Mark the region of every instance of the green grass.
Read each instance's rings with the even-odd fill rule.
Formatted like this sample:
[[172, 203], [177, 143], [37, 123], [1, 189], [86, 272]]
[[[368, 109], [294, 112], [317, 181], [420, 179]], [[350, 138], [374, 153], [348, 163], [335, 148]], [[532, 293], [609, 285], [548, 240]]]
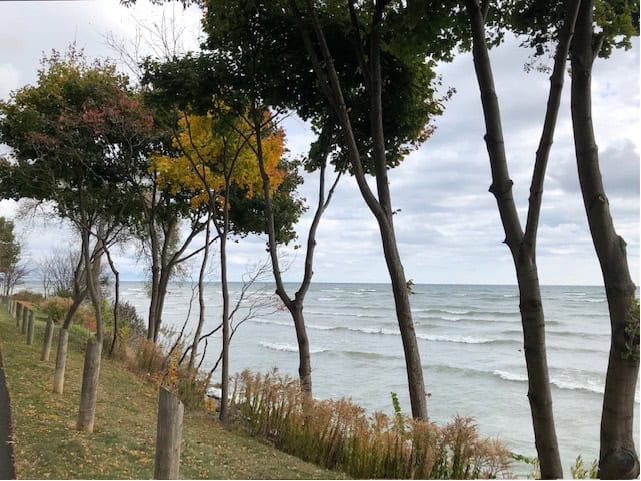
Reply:
[[[55, 334], [49, 363], [39, 361], [45, 322], [36, 321], [34, 345], [27, 347], [25, 337], [15, 328], [15, 319], [0, 305], [0, 349], [3, 354], [7, 382], [11, 398], [14, 435], [14, 453], [18, 479], [150, 479], [153, 475], [157, 406], [157, 388], [129, 372], [119, 363], [103, 357], [100, 378], [94, 434], [81, 433], [75, 430], [80, 392], [83, 359], [82, 355], [87, 335], [78, 329], [71, 329], [64, 395], [56, 395], [51, 392], [58, 328]], [[184, 421], [180, 474], [183, 479], [335, 479], [343, 476], [339, 473], [326, 470], [283, 453], [255, 439], [226, 429], [215, 419], [203, 412], [186, 411]]]

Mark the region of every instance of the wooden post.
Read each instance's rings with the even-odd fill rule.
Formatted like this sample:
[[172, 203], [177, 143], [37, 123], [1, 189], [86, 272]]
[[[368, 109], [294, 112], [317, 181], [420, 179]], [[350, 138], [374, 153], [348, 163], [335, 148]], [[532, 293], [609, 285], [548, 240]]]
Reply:
[[67, 354], [68, 338], [68, 329], [62, 328], [59, 332], [56, 361], [56, 364], [54, 372], [53, 389], [54, 393], [63, 394]]
[[34, 316], [34, 311], [32, 310], [28, 310], [28, 318], [27, 339], [27, 345], [31, 345], [33, 344], [34, 336], [35, 321]]
[[43, 345], [43, 348], [41, 356], [41, 361], [48, 362], [53, 337], [54, 327], [52, 317], [48, 316], [45, 329]]
[[86, 350], [81, 391], [79, 413], [77, 425], [77, 430], [93, 433], [97, 395], [98, 382], [100, 367], [102, 343], [93, 338], [88, 341]]
[[182, 402], [178, 398], [165, 388], [161, 386], [159, 396], [157, 428], [156, 451], [154, 473], [154, 479], [178, 479], [180, 459], [180, 450], [184, 407]]
[[28, 309], [23, 305], [21, 310], [22, 314], [21, 332], [22, 334], [26, 334], [27, 333], [28, 317]]
[[20, 304], [17, 300], [16, 302], [16, 317], [17, 327], [21, 327], [22, 319], [22, 304]]

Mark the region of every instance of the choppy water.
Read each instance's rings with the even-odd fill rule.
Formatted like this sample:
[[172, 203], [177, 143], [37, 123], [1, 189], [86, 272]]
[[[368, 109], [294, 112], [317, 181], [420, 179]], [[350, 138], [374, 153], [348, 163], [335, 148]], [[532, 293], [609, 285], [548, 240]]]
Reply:
[[[416, 285], [411, 300], [429, 398], [428, 409], [432, 420], [444, 423], [457, 414], [475, 417], [483, 434], [500, 436], [513, 451], [531, 456], [535, 453], [527, 394], [527, 382], [516, 286]], [[312, 356], [314, 395], [323, 398], [348, 396], [369, 410], [391, 411], [390, 390], [398, 393], [403, 410], [410, 411], [402, 347], [389, 286], [378, 284], [316, 284], [311, 287], [306, 300], [305, 311]], [[609, 323], [604, 291], [602, 287], [542, 287], [546, 317], [547, 347], [557, 431], [564, 467], [567, 471], [578, 454], [588, 461], [597, 458], [602, 398], [609, 345]], [[263, 372], [273, 367], [295, 376], [297, 372], [296, 338], [291, 319], [285, 310], [249, 320], [240, 327], [231, 343], [231, 373], [246, 368]], [[164, 324], [179, 329], [185, 319], [191, 294], [190, 285], [171, 285], [164, 312]], [[121, 298], [133, 304], [144, 317], [149, 302], [143, 283], [123, 283]], [[207, 320], [204, 332], [217, 326], [222, 302], [219, 284], [209, 284], [207, 291]], [[211, 366], [218, 353], [219, 338], [213, 338], [203, 366]], [[192, 332], [197, 320], [197, 305], [194, 301], [191, 325]], [[241, 284], [232, 284], [232, 298], [238, 294]], [[638, 392], [634, 419], [639, 422]]]

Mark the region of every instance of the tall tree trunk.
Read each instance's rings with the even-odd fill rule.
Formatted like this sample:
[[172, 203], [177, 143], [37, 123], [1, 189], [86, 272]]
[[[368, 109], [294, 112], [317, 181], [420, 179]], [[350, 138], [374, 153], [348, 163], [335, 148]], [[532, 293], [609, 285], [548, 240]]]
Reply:
[[170, 274], [170, 272], [173, 266], [164, 266], [162, 267], [159, 279], [157, 296], [155, 305], [154, 320], [153, 342], [157, 343], [162, 321], [162, 314], [168, 286]]
[[208, 221], [205, 238], [205, 248], [203, 252], [203, 258], [199, 274], [198, 288], [199, 302], [199, 319], [196, 331], [193, 340], [188, 365], [188, 369], [193, 369], [195, 365], [195, 361], [197, 357], [198, 347], [203, 326], [205, 319], [204, 283], [204, 280], [209, 253], [209, 245], [211, 229], [210, 228], [210, 219], [208, 216]]
[[295, 302], [292, 308], [291, 313], [295, 328], [299, 354], [299, 371], [300, 388], [305, 397], [309, 401], [312, 397], [312, 387], [311, 362], [309, 342], [305, 326], [305, 322], [303, 310], [303, 305]]
[[365, 78], [371, 99], [370, 120], [373, 130], [378, 198], [373, 193], [367, 183], [357, 144], [337, 72], [319, 20], [311, 2], [306, 2], [309, 17], [321, 54], [321, 58], [317, 55], [301, 13], [295, 0], [289, 0], [298, 22], [298, 26], [321, 88], [331, 106], [337, 115], [353, 172], [362, 196], [378, 223], [386, 262], [392, 286], [398, 323], [404, 350], [409, 393], [413, 418], [428, 419], [425, 384], [418, 345], [412, 316], [406, 279], [398, 250], [393, 227], [390, 191], [386, 176], [386, 162], [382, 122], [381, 85], [378, 28], [385, 2], [376, 2], [370, 46], [371, 73]]
[[[100, 294], [98, 284], [98, 277], [100, 270], [93, 268], [99, 263], [99, 259], [94, 259], [94, 264], [92, 264], [89, 250], [90, 234], [89, 224], [85, 218], [82, 233], [85, 239], [83, 251], [86, 273], [87, 290], [90, 296], [95, 312], [96, 326], [96, 334], [95, 339], [90, 339], [87, 345], [83, 373], [82, 387], [80, 401], [79, 415], [76, 429], [92, 433], [93, 429], [97, 398], [98, 382], [100, 371], [100, 364], [103, 341], [103, 331]], [[95, 252], [100, 251], [102, 243], [100, 233], [97, 237]], [[97, 229], [102, 232], [102, 225]]]
[[563, 474], [555, 428], [545, 342], [545, 322], [536, 263], [536, 240], [543, 188], [543, 183], [557, 118], [569, 45], [572, 36], [578, 8], [578, 0], [568, 0], [564, 26], [559, 38], [543, 130], [536, 158], [530, 191], [530, 202], [525, 234], [523, 233], [512, 194], [512, 182], [509, 175], [503, 137], [499, 107], [485, 37], [484, 13], [478, 0], [467, 0], [466, 5], [472, 29], [474, 65], [480, 90], [487, 133], [485, 137], [492, 173], [492, 183], [490, 190], [495, 196], [506, 238], [514, 262], [520, 294], [520, 308], [524, 340], [524, 351], [528, 376], [528, 395], [541, 474], [544, 479], [562, 478]]
[[[227, 241], [227, 228], [226, 230], [228, 212], [225, 212], [225, 225], [220, 236], [221, 283], [223, 301], [222, 316], [222, 355], [221, 378], [221, 389], [220, 420], [227, 423], [228, 417], [229, 378], [229, 340], [230, 336], [229, 315], [229, 292], [227, 276], [226, 239]], [[226, 206], [223, 210], [227, 211]]]
[[639, 357], [628, 355], [626, 343], [634, 344], [626, 329], [629, 322], [630, 310], [635, 293], [635, 286], [630, 276], [626, 253], [626, 243], [615, 231], [600, 172], [598, 152], [593, 129], [591, 107], [591, 80], [592, 66], [601, 44], [593, 33], [593, 0], [582, 0], [571, 55], [572, 78], [571, 95], [571, 105], [575, 147], [579, 179], [590, 231], [603, 276], [610, 317], [611, 333], [610, 352], [605, 384], [600, 436], [599, 477], [606, 479], [635, 478], [639, 476], [639, 461], [634, 442], [634, 400], [639, 371]]
[[152, 271], [150, 293], [150, 301], [148, 319], [147, 339], [151, 341], [155, 339], [156, 335], [155, 334], [156, 320], [157, 306], [159, 294], [159, 267], [156, 260], [156, 254], [152, 253]]
[[[83, 254], [86, 272], [87, 291], [95, 311], [96, 327], [96, 338], [101, 344], [103, 341], [103, 335], [104, 331], [102, 323], [101, 302], [100, 289], [99, 291], [98, 281], [99, 269], [95, 269], [95, 264], [98, 260], [94, 258], [94, 263], [91, 262], [91, 256], [89, 251], [90, 235], [90, 231], [88, 227], [83, 229], [83, 235], [85, 238]], [[98, 249], [98, 244], [102, 242], [98, 238], [96, 250]]]
[[74, 277], [73, 281], [74, 287], [72, 303], [67, 312], [59, 333], [57, 343], [55, 367], [54, 371], [53, 388], [54, 393], [62, 394], [64, 390], [64, 386], [66, 366], [68, 342], [68, 329], [72, 321], [75, 314], [80, 306], [86, 295], [86, 288], [80, 285], [82, 274], [84, 267], [84, 257], [83, 253], [85, 237], [81, 235], [81, 248], [80, 257], [74, 271]]
[[[271, 181], [265, 168], [262, 145], [262, 117], [259, 110], [254, 105], [252, 113], [254, 131], [256, 138], [256, 155], [261, 176], [265, 203], [264, 214], [267, 228], [269, 253], [276, 286], [276, 293], [290, 312], [296, 332], [299, 356], [299, 372], [300, 388], [306, 402], [313, 398], [312, 393], [311, 358], [303, 311], [304, 298], [311, 281], [312, 273], [312, 263], [315, 244], [315, 234], [322, 211], [323, 202], [320, 203], [310, 229], [306, 259], [305, 274], [301, 286], [293, 301], [287, 293], [281, 275], [277, 249], [277, 241], [271, 192]], [[325, 166], [322, 170], [320, 188], [324, 196], [324, 178]]]

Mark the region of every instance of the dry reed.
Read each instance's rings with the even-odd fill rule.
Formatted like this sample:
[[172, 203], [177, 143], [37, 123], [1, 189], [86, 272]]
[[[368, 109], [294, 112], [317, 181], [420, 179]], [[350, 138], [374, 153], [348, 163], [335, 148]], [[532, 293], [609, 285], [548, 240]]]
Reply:
[[331, 469], [336, 469], [356, 478], [455, 479], [494, 478], [500, 476], [509, 476], [510, 452], [496, 439], [481, 439], [472, 418], [458, 417], [442, 428], [434, 423], [410, 419], [398, 413], [391, 419], [380, 411], [368, 416], [364, 409], [347, 399], [304, 402], [296, 381], [275, 371], [262, 375], [245, 371], [235, 377], [230, 404], [234, 423], [252, 434], [266, 438], [280, 449], [303, 459]]

